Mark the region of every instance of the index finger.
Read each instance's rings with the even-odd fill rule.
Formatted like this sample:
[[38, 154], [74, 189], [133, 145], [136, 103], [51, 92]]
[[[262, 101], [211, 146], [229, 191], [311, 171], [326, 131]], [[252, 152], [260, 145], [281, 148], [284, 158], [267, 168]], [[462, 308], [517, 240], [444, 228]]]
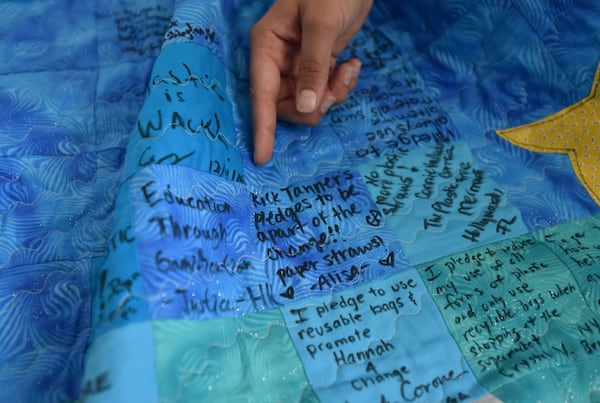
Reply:
[[271, 157], [274, 145], [274, 137], [277, 117], [276, 106], [277, 99], [281, 83], [280, 72], [278, 65], [268, 52], [268, 47], [263, 46], [259, 43], [251, 48], [250, 73], [250, 97], [252, 109], [253, 125], [254, 155], [254, 163], [261, 165], [267, 163]]

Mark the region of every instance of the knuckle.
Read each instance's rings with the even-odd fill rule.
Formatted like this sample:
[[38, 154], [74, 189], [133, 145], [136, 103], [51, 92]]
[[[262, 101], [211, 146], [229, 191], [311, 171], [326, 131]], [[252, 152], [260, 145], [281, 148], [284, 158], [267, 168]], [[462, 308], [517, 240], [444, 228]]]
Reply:
[[337, 97], [336, 95], [336, 104], [342, 103], [346, 101], [348, 97], [348, 93], [347, 91], [343, 91], [345, 92], [341, 92]]
[[310, 59], [304, 59], [306, 60], [301, 60], [299, 64], [298, 71], [300, 75], [309, 76], [320, 75], [323, 71], [323, 67], [319, 61]]

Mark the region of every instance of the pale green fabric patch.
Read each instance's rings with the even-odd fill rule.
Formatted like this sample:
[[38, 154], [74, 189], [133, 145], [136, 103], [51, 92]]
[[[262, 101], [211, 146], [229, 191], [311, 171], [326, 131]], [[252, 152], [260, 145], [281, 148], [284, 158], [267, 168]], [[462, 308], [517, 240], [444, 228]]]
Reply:
[[279, 310], [272, 310], [239, 318], [203, 321], [174, 320], [153, 322], [156, 348], [156, 370], [161, 402], [193, 401], [198, 402], [309, 402], [317, 400], [307, 380], [301, 363], [290, 339]]

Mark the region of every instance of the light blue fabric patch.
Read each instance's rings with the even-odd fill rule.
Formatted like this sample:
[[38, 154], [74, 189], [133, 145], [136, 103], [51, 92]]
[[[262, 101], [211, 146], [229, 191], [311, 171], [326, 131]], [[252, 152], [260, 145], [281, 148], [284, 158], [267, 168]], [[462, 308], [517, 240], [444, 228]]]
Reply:
[[362, 165], [359, 168], [373, 198], [385, 217], [386, 221], [398, 237], [410, 262], [416, 264], [449, 254], [454, 251], [467, 249], [475, 245], [524, 234], [527, 230], [521, 219], [520, 213], [507, 199], [506, 190], [500, 188], [488, 174], [476, 165], [466, 144], [461, 141], [439, 143], [434, 146], [423, 147], [380, 157]]
[[477, 382], [448, 331], [441, 315], [415, 270], [406, 270], [327, 297], [316, 298], [281, 308], [292, 338], [312, 386], [321, 401], [335, 401], [342, 395], [346, 401], [437, 401], [447, 398], [467, 400], [477, 399], [487, 393]]
[[109, 401], [118, 402], [124, 401], [131, 402], [158, 402], [158, 390], [154, 365], [149, 365], [148, 358], [155, 355], [151, 322], [140, 322], [112, 330], [96, 338], [86, 355], [85, 374], [82, 385], [81, 396], [81, 401], [90, 402], [105, 402]]

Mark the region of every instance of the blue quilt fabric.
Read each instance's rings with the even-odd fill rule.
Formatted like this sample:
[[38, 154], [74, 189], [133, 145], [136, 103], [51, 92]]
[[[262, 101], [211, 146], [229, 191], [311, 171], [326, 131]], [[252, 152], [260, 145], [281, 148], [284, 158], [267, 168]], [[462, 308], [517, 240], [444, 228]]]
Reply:
[[204, 401], [441, 402], [600, 401], [600, 172], [600, 4], [595, 0], [436, 0], [376, 1], [366, 23], [339, 59], [361, 58], [361, 76], [353, 93], [313, 128], [278, 122], [273, 160], [261, 167], [253, 165], [252, 125], [249, 98], [249, 29], [268, 10], [269, 2], [229, 0], [0, 1], [0, 234], [0, 402], [191, 402]]

